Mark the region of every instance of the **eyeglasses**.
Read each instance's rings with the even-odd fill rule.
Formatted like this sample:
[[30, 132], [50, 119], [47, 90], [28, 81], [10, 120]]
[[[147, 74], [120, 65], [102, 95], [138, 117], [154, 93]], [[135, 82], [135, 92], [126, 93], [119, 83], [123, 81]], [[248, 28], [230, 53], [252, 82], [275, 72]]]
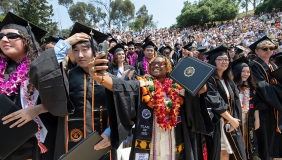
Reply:
[[276, 49], [273, 47], [269, 47], [271, 48], [264, 47], [266, 48], [260, 48], [264, 51], [268, 51], [269, 48], [270, 51], [274, 51]]
[[222, 63], [223, 62], [229, 62], [229, 59], [215, 59]]
[[128, 50], [134, 50], [134, 48], [128, 48]]
[[155, 65], [162, 66], [167, 64], [164, 62], [151, 62], [150, 65], [153, 66], [157, 66]]
[[22, 37], [22, 36], [16, 33], [11, 33], [3, 34], [5, 33], [0, 33], [0, 39], [1, 41], [4, 36], [5, 36], [9, 39], [15, 39], [20, 37], [21, 39]]

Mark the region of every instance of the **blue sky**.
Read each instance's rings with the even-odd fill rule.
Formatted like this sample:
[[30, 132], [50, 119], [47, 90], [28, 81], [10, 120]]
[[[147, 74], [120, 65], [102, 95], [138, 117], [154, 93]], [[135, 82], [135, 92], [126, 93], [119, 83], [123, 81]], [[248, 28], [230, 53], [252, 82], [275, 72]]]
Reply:
[[[135, 6], [135, 11], [137, 11], [142, 5], [146, 5], [146, 6], [148, 10], [149, 14], [153, 14], [153, 21], [158, 22], [157, 26], [158, 28], [165, 27], [170, 27], [171, 25], [176, 23], [176, 17], [180, 14], [184, 4], [182, 3], [187, 0], [131, 0], [132, 4], [133, 2]], [[57, 22], [62, 25], [59, 26], [60, 30], [61, 29], [69, 28], [73, 23], [70, 19], [66, 9], [65, 7], [58, 4], [58, 0], [50, 0], [49, 3], [53, 5], [55, 16], [52, 18]], [[74, 0], [75, 4], [78, 0]], [[88, 0], [86, 1], [83, 2], [89, 2]]]

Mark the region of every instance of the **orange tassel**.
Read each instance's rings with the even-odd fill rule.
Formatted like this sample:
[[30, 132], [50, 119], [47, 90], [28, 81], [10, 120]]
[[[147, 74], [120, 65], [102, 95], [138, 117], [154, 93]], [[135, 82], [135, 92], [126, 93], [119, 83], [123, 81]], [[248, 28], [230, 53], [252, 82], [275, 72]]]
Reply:
[[38, 141], [38, 145], [40, 149], [40, 153], [42, 154], [47, 152], [48, 151], [47, 147], [42, 144], [42, 143]]

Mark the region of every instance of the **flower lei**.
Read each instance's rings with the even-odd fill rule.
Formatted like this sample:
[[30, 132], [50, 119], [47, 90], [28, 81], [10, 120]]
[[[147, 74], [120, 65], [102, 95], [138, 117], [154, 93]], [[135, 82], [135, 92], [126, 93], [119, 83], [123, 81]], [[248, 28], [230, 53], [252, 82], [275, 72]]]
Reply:
[[131, 54], [130, 56], [130, 53], [127, 54], [127, 56], [129, 60], [129, 65], [135, 66], [136, 65], [136, 61], [138, 56], [135, 51], [132, 56]]
[[149, 64], [145, 56], [142, 58], [143, 70], [144, 70], [144, 74], [148, 74], [148, 68]]
[[[155, 79], [153, 81], [151, 78], [147, 77], [141, 78], [143, 77], [137, 77], [137, 79], [141, 81], [145, 81], [149, 82], [147, 86], [141, 87], [142, 93], [142, 101], [148, 104], [147, 105], [147, 106], [154, 109], [155, 115], [157, 118], [157, 122], [159, 125], [159, 127], [165, 130], [171, 130], [173, 126], [174, 128], [178, 122], [179, 109], [180, 107], [184, 102], [184, 101], [183, 97], [180, 97], [177, 91], [182, 89], [180, 85], [177, 84], [172, 82], [173, 81], [168, 78], [166, 78], [163, 83], [160, 82]], [[164, 92], [166, 93], [167, 97], [164, 96]]]
[[21, 85], [22, 85], [24, 81], [28, 79], [28, 75], [29, 63], [27, 58], [25, 57], [18, 67], [17, 68], [15, 72], [11, 75], [10, 76], [6, 82], [5, 79], [4, 73], [7, 65], [8, 59], [6, 58], [0, 57], [0, 95], [3, 94], [10, 96], [13, 94], [17, 94], [18, 87], [16, 86]]
[[242, 107], [242, 111], [243, 113], [247, 113], [249, 109], [249, 105], [250, 95], [250, 88], [246, 87], [243, 88], [243, 92]]

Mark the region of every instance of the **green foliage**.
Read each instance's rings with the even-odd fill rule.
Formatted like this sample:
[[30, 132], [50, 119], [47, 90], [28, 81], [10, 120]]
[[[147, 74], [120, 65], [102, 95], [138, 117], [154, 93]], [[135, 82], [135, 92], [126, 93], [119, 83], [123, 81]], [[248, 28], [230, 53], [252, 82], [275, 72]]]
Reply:
[[142, 28], [150, 27], [151, 28], [156, 28], [157, 24], [158, 23], [153, 22], [153, 15], [149, 15], [148, 11], [145, 5], [143, 5], [136, 13], [136, 17], [134, 22], [131, 23], [130, 28], [136, 30]]
[[71, 29], [63, 29], [61, 30], [59, 35], [62, 37], [69, 37], [70, 33], [71, 33]]
[[70, 6], [73, 5], [73, 0], [58, 0], [59, 5], [65, 6], [68, 10]]
[[0, 14], [0, 22], [2, 22], [5, 16]]
[[27, 20], [45, 30], [48, 31], [48, 35], [56, 35], [58, 32], [57, 22], [53, 22], [52, 19], [52, 18], [54, 15], [53, 11], [53, 7], [52, 5], [48, 5], [48, 2], [45, 0], [39, 0], [41, 1], [35, 0], [19, 0], [19, 4], [17, 6], [17, 12], [20, 17], [22, 17]]
[[3, 13], [5, 15], [10, 11], [16, 13], [16, 9], [18, 2], [18, 0], [1, 0], [0, 3], [0, 13]]
[[177, 26], [180, 27], [184, 27], [196, 25], [202, 25], [206, 23], [217, 21], [222, 21], [234, 19], [237, 15], [239, 10], [238, 2], [231, 0], [200, 0], [197, 2], [192, 3], [185, 0], [183, 9], [181, 11], [181, 15], [180, 15], [176, 18], [177, 20]]
[[277, 9], [278, 10], [282, 10], [282, 1], [280, 0], [265, 0], [265, 1], [257, 6], [255, 10], [255, 14], [257, 14], [257, 15], [261, 13], [262, 12], [266, 13], [268, 12], [272, 12], [272, 11]]
[[99, 12], [99, 16], [102, 22], [101, 24], [111, 27], [113, 25], [114, 25], [118, 28], [124, 28], [129, 25], [129, 21], [134, 18], [135, 8], [134, 4], [129, 0], [91, 0], [92, 3], [96, 6], [100, 13]]

